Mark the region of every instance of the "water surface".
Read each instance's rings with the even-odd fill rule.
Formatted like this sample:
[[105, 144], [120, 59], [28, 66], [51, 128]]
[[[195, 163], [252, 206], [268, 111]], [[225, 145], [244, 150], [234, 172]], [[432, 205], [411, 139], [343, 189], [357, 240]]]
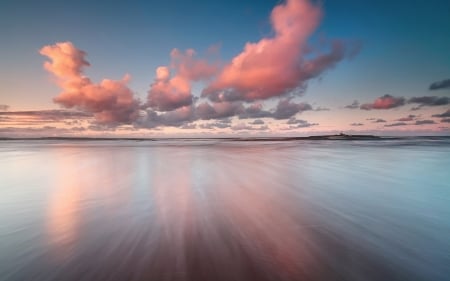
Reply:
[[279, 141], [247, 142], [227, 140], [101, 141], [41, 140], [0, 141], [0, 280], [308, 280], [450, 280], [450, 140], [446, 138], [414, 138], [408, 139], [373, 141]]

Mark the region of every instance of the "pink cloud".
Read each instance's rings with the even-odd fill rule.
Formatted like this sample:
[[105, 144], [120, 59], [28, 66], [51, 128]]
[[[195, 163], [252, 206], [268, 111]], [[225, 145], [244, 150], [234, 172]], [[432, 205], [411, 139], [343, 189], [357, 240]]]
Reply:
[[177, 49], [173, 49], [171, 53], [172, 63], [172, 67], [178, 70], [178, 75], [186, 78], [192, 81], [197, 81], [208, 78], [212, 76], [217, 72], [218, 68], [218, 64], [210, 64], [207, 60], [201, 59], [197, 59], [193, 56], [197, 55], [193, 49], [187, 49], [184, 54]]
[[[217, 72], [217, 65], [214, 65], [205, 60], [195, 58], [195, 50], [189, 49], [183, 53], [176, 49], [171, 51], [171, 63], [170, 67], [166, 66], [161, 66], [157, 68], [155, 81], [151, 85], [151, 87], [148, 93], [148, 105], [155, 110], [162, 111], [170, 111], [185, 106], [191, 105], [193, 101], [193, 97], [191, 91], [191, 85], [192, 81], [197, 81], [209, 78]], [[171, 78], [171, 70], [174, 70], [175, 74]]]
[[170, 71], [168, 67], [162, 66], [157, 68], [156, 74], [156, 78], [153, 84], [151, 84], [151, 88], [148, 93], [148, 105], [152, 108], [159, 111], [170, 111], [185, 106], [192, 105], [193, 97], [191, 93], [191, 84], [189, 80], [181, 76], [175, 76], [170, 79]]
[[53, 101], [67, 108], [76, 108], [80, 110], [94, 114], [96, 121], [100, 123], [110, 124], [119, 123], [129, 123], [135, 120], [138, 116], [139, 101], [134, 96], [132, 91], [128, 88], [127, 84], [130, 78], [128, 74], [121, 80], [117, 80], [104, 79], [98, 84], [93, 83], [89, 78], [83, 75], [83, 68], [90, 65], [85, 59], [86, 53], [78, 49], [70, 42], [62, 42], [51, 45], [45, 46], [40, 50], [40, 54], [46, 56], [51, 60], [44, 63], [44, 68], [55, 76], [62, 91]]
[[376, 99], [375, 99], [373, 103], [368, 103], [360, 105], [360, 109], [366, 110], [377, 109], [389, 109], [394, 108], [405, 105], [405, 98], [401, 97], [394, 97], [390, 95], [385, 95]]
[[306, 58], [307, 53], [311, 54], [310, 48], [307, 44], [307, 40], [317, 27], [320, 21], [322, 14], [320, 7], [307, 0], [290, 0], [275, 7], [272, 11], [270, 18], [275, 35], [270, 38], [264, 38], [256, 43], [247, 43], [241, 53], [232, 59], [230, 63], [226, 65], [214, 81], [203, 91], [202, 95], [214, 101], [237, 100], [251, 101], [279, 96], [288, 93], [301, 91], [308, 80], [319, 75], [325, 70], [333, 66], [346, 55], [346, 48], [342, 42], [336, 41], [329, 48], [329, 52], [321, 54], [311, 59]]
[[48, 57], [53, 61], [44, 63], [44, 68], [48, 71], [53, 74], [58, 78], [64, 80], [71, 79], [75, 79], [81, 77], [84, 66], [90, 66], [89, 62], [85, 60], [86, 53], [83, 51], [78, 49], [70, 42], [61, 42], [54, 45], [47, 45], [40, 49], [40, 54]]
[[[153, 127], [162, 125], [179, 126], [198, 120], [220, 119], [235, 116], [240, 119], [259, 118], [287, 119], [306, 110], [313, 110], [310, 104], [292, 102], [293, 95], [304, 92], [308, 80], [318, 76], [344, 58], [353, 55], [343, 41], [322, 41], [320, 48], [313, 48], [307, 43], [308, 39], [316, 29], [322, 17], [321, 7], [313, 0], [287, 0], [273, 9], [270, 18], [274, 34], [255, 43], [247, 43], [241, 53], [222, 66], [197, 57], [193, 48], [183, 52], [174, 48], [170, 54], [171, 59], [170, 64], [156, 68], [156, 76], [149, 89], [146, 102], [142, 103], [135, 97], [127, 85], [130, 78], [127, 74], [120, 80], [105, 79], [98, 83], [94, 83], [84, 75], [84, 68], [90, 66], [84, 51], [78, 49], [69, 41], [43, 47], [39, 52], [50, 59], [44, 63], [45, 69], [54, 75], [62, 91], [53, 101], [67, 108], [75, 108], [93, 115], [97, 122], [105, 124], [132, 124], [136, 126]], [[199, 81], [207, 84], [201, 95], [208, 98], [209, 102], [201, 101], [192, 94], [193, 83]], [[260, 100], [277, 98], [278, 102], [275, 108], [269, 110], [264, 108]], [[217, 53], [219, 45], [211, 47], [208, 53]]]

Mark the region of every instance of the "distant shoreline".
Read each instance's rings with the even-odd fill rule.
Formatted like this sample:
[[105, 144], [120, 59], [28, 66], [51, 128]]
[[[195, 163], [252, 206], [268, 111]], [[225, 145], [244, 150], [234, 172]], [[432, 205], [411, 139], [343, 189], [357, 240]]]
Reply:
[[172, 140], [179, 141], [190, 141], [213, 140], [236, 141], [284, 141], [307, 140], [330, 140], [334, 141], [359, 140], [396, 140], [400, 139], [423, 138], [433, 139], [450, 138], [450, 136], [385, 136], [363, 135], [334, 134], [336, 135], [322, 135], [299, 137], [191, 137], [169, 138], [138, 138], [104, 137], [33, 137], [29, 138], [25, 137], [0, 137], [0, 141], [22, 140], [26, 141], [39, 140], [48, 140], [71, 141], [168, 141]]

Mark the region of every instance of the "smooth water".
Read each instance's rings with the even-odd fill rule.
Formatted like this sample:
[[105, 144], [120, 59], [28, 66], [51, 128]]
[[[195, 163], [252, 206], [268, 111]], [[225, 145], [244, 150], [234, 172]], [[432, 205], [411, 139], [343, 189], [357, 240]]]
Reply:
[[0, 141], [0, 280], [259, 280], [450, 280], [450, 138], [434, 139], [410, 139], [371, 141], [280, 141], [248, 142], [225, 140], [121, 141], [22, 140]]

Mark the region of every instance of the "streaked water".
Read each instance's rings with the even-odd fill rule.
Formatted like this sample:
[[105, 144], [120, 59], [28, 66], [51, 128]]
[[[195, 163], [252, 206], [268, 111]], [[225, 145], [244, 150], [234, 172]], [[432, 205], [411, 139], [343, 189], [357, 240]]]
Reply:
[[186, 141], [0, 141], [0, 280], [326, 280], [450, 280], [450, 138], [370, 141], [283, 141], [248, 142], [208, 140]]

